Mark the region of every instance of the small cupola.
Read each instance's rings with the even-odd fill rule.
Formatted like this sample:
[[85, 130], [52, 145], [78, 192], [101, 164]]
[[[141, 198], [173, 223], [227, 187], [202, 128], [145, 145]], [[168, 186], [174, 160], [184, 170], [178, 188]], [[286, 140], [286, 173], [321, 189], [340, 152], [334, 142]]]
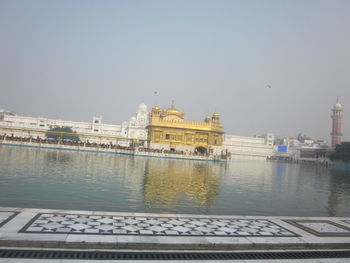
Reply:
[[215, 112], [212, 116], [212, 121], [215, 122], [219, 122], [219, 114]]

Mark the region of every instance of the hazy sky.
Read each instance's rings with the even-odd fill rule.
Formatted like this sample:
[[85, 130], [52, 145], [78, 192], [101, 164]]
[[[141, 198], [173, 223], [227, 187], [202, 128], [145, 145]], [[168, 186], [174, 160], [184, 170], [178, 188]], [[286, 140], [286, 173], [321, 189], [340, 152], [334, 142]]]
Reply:
[[169, 107], [173, 98], [178, 109], [184, 111], [186, 120], [202, 121], [206, 115], [216, 111], [220, 114], [226, 133], [247, 136], [267, 132], [283, 136], [296, 136], [300, 132], [312, 137], [330, 141], [331, 119], [331, 109], [338, 96], [344, 108], [343, 131], [345, 141], [350, 139], [350, 1], [326, 0], [306, 0], [206, 1], [177, 0], [143, 1], [132, 0], [124, 1], [61, 1], [30, 1], [0, 0], [0, 107], [25, 115], [83, 121], [91, 121], [94, 115], [102, 116], [105, 123], [119, 124], [133, 115], [139, 103], [144, 102], [150, 107], [156, 103], [162, 107]]

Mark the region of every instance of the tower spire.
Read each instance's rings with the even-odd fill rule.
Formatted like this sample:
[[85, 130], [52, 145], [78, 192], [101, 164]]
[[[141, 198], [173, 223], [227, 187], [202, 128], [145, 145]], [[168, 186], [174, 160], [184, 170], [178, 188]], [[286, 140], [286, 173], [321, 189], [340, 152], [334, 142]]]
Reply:
[[342, 132], [341, 131], [341, 127], [343, 115], [343, 110], [338, 98], [337, 97], [336, 103], [332, 109], [332, 117], [331, 115], [332, 121], [332, 126], [331, 139], [332, 137], [331, 147], [335, 149], [336, 145], [341, 143]]

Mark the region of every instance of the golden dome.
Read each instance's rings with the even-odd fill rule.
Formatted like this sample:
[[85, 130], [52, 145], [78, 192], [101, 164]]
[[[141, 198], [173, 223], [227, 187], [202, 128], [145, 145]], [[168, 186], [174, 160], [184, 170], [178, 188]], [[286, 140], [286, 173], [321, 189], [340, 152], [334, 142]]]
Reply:
[[152, 111], [160, 111], [160, 107], [158, 106], [153, 106]]
[[168, 108], [170, 109], [165, 110], [165, 113], [169, 114], [173, 114], [178, 115], [176, 114], [181, 114], [183, 113], [177, 110], [178, 109], [174, 109]]
[[173, 101], [171, 107], [164, 111], [163, 113], [163, 117], [167, 118], [176, 119], [184, 119], [184, 113], [180, 111], [175, 108], [174, 102]]
[[215, 112], [214, 113], [212, 116], [212, 120], [218, 122], [219, 120], [219, 114]]

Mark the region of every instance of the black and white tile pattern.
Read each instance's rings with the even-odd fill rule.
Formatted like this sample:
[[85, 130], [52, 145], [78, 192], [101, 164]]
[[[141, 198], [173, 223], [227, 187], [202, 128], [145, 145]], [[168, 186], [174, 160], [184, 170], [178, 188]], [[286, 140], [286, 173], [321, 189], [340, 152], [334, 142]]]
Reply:
[[287, 222], [295, 226], [304, 230], [305, 231], [320, 237], [335, 236], [333, 237], [340, 236], [350, 236], [350, 227], [343, 225], [327, 220], [284, 220]]
[[350, 220], [341, 220], [341, 221], [346, 223], [350, 225]]
[[294, 237], [298, 235], [266, 219], [203, 218], [167, 217], [120, 216], [106, 215], [92, 215], [74, 214], [52, 213], [39, 213], [23, 228], [19, 231], [23, 233], [48, 233], [91, 234], [124, 235], [171, 236], [211, 236], [260, 237]]
[[0, 211], [0, 227], [7, 223], [9, 221], [19, 213], [16, 212], [4, 211]]

